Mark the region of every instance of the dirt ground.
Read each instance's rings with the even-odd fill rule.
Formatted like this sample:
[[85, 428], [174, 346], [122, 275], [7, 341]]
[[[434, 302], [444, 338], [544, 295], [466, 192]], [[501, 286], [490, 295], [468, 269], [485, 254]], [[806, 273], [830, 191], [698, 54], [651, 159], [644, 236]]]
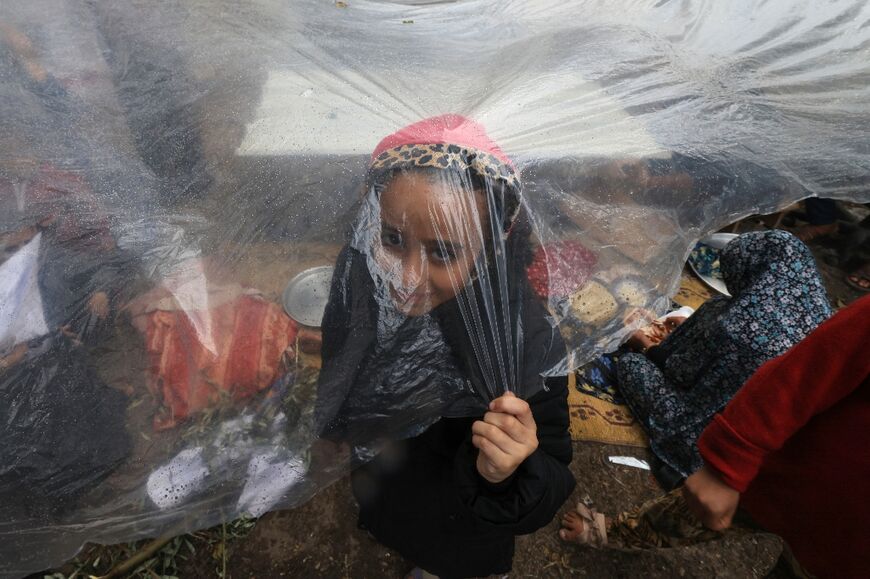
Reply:
[[[402, 577], [413, 566], [397, 554], [381, 546], [356, 527], [356, 507], [347, 477], [298, 509], [270, 513], [263, 517], [248, 536], [230, 546], [226, 578], [297, 577], [349, 578], [354, 577]], [[533, 534], [519, 538], [511, 577], [724, 577], [745, 578], [766, 576], [774, 566], [781, 550], [780, 540], [772, 535], [761, 534], [694, 547], [653, 551], [604, 550], [596, 551], [562, 543], [557, 536], [558, 520]], [[574, 443], [575, 456], [571, 468], [577, 479], [577, 488], [565, 508], [589, 494], [604, 512], [614, 513], [660, 494], [658, 487], [647, 471], [608, 463], [607, 456], [624, 455], [646, 458], [646, 452], [641, 449], [591, 443]], [[216, 576], [216, 561], [208, 555], [181, 567], [181, 577]]]
[[[181, 578], [202, 577], [246, 578], [299, 577], [401, 577], [413, 566], [396, 553], [382, 547], [356, 526], [356, 506], [350, 490], [349, 478], [346, 477], [299, 508], [267, 514], [253, 525], [247, 525], [244, 533], [234, 533], [228, 540], [226, 526], [189, 535], [190, 551], [173, 561], [171, 574]], [[781, 539], [769, 534], [760, 533], [731, 537], [703, 545], [649, 551], [609, 549], [598, 551], [562, 543], [557, 536], [558, 518], [532, 535], [518, 537], [512, 577], [581, 577], [604, 578], [635, 577], [780, 577], [781, 569], [773, 570], [782, 549]], [[577, 480], [577, 488], [562, 510], [568, 509], [584, 496], [590, 497], [602, 512], [615, 514], [656, 496], [662, 492], [648, 471], [610, 463], [607, 457], [617, 455], [648, 459], [648, 451], [642, 449], [575, 441], [571, 468]], [[811, 244], [834, 307], [842, 307], [863, 295], [844, 283], [845, 273], [835, 265], [836, 251], [824, 242], [816, 242]], [[75, 567], [67, 566], [56, 576], [68, 577]], [[741, 231], [758, 228], [758, 224], [748, 221], [741, 227]], [[83, 559], [93, 554], [106, 548], [94, 547], [84, 552]], [[140, 576], [162, 576], [153, 570]]]

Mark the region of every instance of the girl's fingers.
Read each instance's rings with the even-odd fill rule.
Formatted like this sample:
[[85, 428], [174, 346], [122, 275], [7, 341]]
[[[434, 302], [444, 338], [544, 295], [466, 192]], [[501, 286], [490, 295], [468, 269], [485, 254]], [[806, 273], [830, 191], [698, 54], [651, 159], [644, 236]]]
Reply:
[[477, 435], [473, 435], [472, 440], [473, 445], [479, 449], [481, 455], [489, 465], [500, 471], [506, 471], [511, 470], [516, 466], [514, 458], [508, 454], [503, 452], [500, 448], [487, 438]]
[[[472, 434], [486, 439], [502, 452], [508, 455], [515, 456], [522, 456], [525, 445], [518, 443], [496, 426], [480, 421], [476, 421], [472, 427]], [[486, 450], [479, 446], [480, 450]]]
[[496, 399], [490, 403], [489, 410], [493, 412], [499, 412], [514, 415], [525, 427], [536, 429], [536, 427], [531, 410], [527, 402], [508, 392], [508, 393]]
[[499, 428], [510, 436], [516, 442], [522, 444], [529, 444], [531, 438], [534, 433], [526, 427], [514, 416], [509, 414], [492, 412], [487, 412], [483, 419], [486, 423], [491, 424]]

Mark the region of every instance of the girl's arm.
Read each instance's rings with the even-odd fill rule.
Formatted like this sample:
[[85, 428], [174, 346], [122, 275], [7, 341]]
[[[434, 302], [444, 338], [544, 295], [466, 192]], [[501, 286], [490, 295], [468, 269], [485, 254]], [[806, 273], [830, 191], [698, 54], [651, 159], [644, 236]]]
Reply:
[[471, 437], [460, 447], [454, 462], [454, 478], [460, 499], [475, 519], [484, 524], [496, 526], [514, 535], [531, 533], [549, 523], [573, 490], [575, 481], [568, 467], [572, 457], [567, 399], [567, 377], [559, 377], [547, 380], [548, 389], [538, 394], [528, 401], [537, 426], [538, 448], [505, 480], [496, 484], [489, 483], [478, 473], [476, 465], [478, 452], [471, 442]]

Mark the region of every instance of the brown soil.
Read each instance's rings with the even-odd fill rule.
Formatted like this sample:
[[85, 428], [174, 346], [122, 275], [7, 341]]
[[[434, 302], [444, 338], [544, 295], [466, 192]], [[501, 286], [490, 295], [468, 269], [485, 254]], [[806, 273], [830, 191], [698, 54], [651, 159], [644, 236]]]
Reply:
[[[297, 509], [270, 513], [263, 517], [249, 535], [229, 545], [226, 574], [230, 578], [295, 577], [353, 578], [360, 577], [401, 577], [411, 569], [412, 564], [375, 541], [356, 527], [356, 506], [350, 491], [349, 480], [345, 478]], [[518, 538], [512, 577], [724, 577], [745, 578], [766, 576], [774, 566], [781, 551], [781, 541], [773, 535], [757, 534], [690, 547], [644, 551], [611, 549], [598, 551], [561, 542], [557, 535], [558, 519], [532, 535]], [[586, 495], [592, 497], [603, 512], [616, 513], [662, 492], [647, 471], [612, 464], [606, 459], [614, 454], [647, 458], [646, 451], [634, 448], [590, 443], [574, 443], [575, 457], [571, 467], [578, 481], [577, 489], [566, 505], [566, 509]], [[211, 554], [205, 552], [181, 568], [180, 577], [209, 577], [218, 575], [216, 561]]]

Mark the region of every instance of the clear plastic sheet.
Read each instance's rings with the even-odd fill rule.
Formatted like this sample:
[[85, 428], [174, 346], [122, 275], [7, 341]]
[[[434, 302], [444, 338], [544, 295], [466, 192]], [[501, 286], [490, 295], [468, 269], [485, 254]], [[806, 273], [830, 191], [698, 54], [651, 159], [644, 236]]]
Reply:
[[[543, 386], [542, 374], [561, 374], [626, 339], [637, 307], [663, 313], [689, 250], [698, 238], [750, 213], [768, 213], [809, 195], [868, 201], [870, 105], [870, 8], [863, 2], [554, 1], [350, 2], [190, 0], [183, 2], [33, 0], [0, 5], [0, 437], [0, 576], [18, 576], [61, 563], [88, 541], [110, 543], [209, 526], [231, 518], [299, 504], [376, 451], [381, 440], [414, 435], [444, 415], [478, 412], [484, 401], [510, 389], [527, 397]], [[369, 167], [379, 140], [414, 122], [450, 113], [478, 122], [501, 151], [494, 166], [514, 168], [518, 185], [482, 166], [461, 171], [402, 167], [380, 176]], [[293, 322], [280, 307], [283, 288], [299, 272], [323, 265], [336, 265], [323, 331], [323, 372], [318, 333]], [[407, 206], [385, 219], [385, 206], [398, 198]], [[444, 276], [431, 288], [419, 280], [433, 280], [434, 258]]]

